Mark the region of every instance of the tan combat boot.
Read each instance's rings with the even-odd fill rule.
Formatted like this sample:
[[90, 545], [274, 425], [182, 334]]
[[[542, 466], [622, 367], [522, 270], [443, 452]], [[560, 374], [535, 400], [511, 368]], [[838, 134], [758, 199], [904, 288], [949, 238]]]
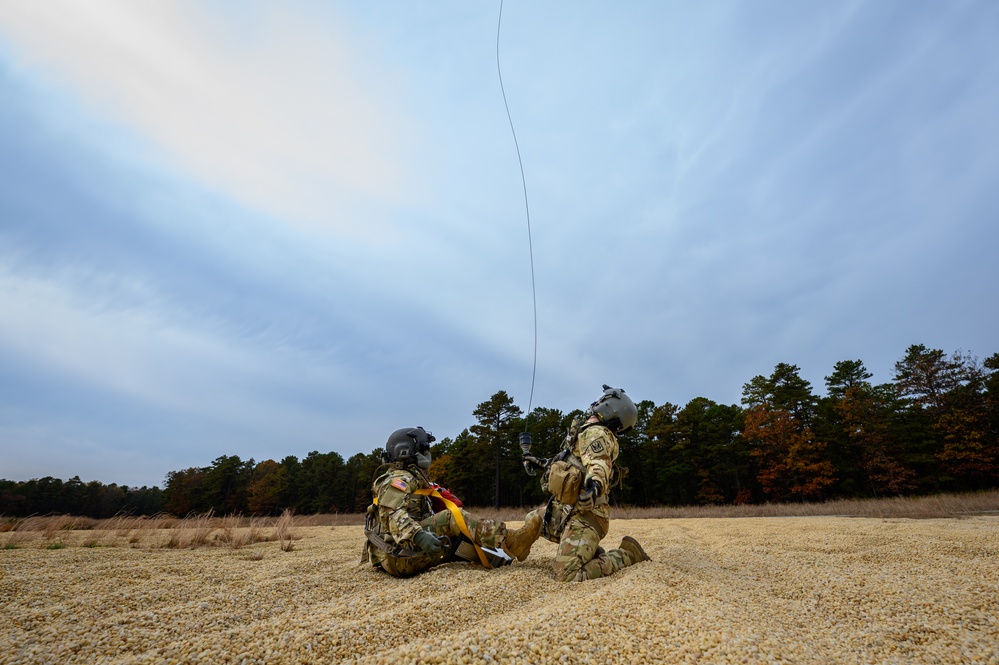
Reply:
[[544, 519], [536, 512], [521, 528], [513, 531], [507, 531], [502, 547], [505, 552], [514, 557], [519, 561], [526, 560], [533, 544], [539, 537]]
[[638, 562], [651, 560], [637, 540], [630, 536], [625, 536], [622, 540], [619, 548], [627, 553], [631, 560], [632, 564], [638, 563]]

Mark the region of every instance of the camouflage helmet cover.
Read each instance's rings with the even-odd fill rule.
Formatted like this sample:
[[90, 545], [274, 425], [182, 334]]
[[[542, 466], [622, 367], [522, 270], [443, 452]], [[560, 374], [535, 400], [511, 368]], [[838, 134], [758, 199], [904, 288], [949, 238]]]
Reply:
[[600, 422], [616, 434], [622, 433], [633, 427], [637, 423], [638, 415], [637, 407], [623, 389], [613, 388], [604, 383], [602, 396], [590, 405], [589, 412], [598, 418]]

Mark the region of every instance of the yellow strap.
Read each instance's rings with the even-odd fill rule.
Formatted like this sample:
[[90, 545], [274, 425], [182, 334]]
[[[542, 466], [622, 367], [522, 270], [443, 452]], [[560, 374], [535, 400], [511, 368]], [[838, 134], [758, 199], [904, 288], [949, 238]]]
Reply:
[[450, 511], [462, 534], [466, 536], [472, 543], [483, 567], [487, 569], [491, 567], [485, 554], [480, 547], [474, 540], [469, 531], [464, 519], [460, 508], [452, 501], [442, 496], [437, 490], [430, 488], [414, 490], [414, 494], [429, 496], [441, 499], [449, 511]]
[[[462, 534], [466, 536], [473, 545], [483, 567], [487, 568], [491, 568], [487, 557], [480, 547], [474, 540], [469, 531], [464, 519], [460, 508], [453, 502], [444, 497], [436, 490], [429, 488], [424, 489], [417, 489], [413, 493], [419, 495], [436, 497], [441, 499], [452, 514]], [[378, 505], [378, 498], [376, 495], [373, 499], [373, 504]]]

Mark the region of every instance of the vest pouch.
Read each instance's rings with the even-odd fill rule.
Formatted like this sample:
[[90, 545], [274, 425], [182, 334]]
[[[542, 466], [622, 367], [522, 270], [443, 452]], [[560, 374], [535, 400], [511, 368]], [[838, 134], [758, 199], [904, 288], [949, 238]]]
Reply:
[[567, 462], [559, 460], [552, 463], [549, 470], [548, 491], [560, 502], [566, 505], [574, 506], [577, 502], [583, 474], [580, 469]]

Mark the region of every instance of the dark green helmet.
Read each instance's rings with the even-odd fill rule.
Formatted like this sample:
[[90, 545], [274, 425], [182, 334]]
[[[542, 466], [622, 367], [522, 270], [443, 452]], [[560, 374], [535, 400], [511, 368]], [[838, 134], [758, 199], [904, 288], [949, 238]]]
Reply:
[[623, 389], [612, 388], [605, 384], [603, 388], [604, 392], [601, 397], [590, 405], [589, 412], [598, 418], [601, 424], [607, 427], [615, 434], [623, 433], [633, 427], [637, 423], [638, 415], [637, 407]]
[[[406, 465], [417, 464], [423, 468], [429, 467], [430, 451], [430, 443], [436, 440], [434, 436], [422, 427], [404, 428], [394, 431], [389, 437], [385, 446], [385, 459], [389, 462], [400, 462]], [[426, 466], [422, 466], [425, 459]]]

